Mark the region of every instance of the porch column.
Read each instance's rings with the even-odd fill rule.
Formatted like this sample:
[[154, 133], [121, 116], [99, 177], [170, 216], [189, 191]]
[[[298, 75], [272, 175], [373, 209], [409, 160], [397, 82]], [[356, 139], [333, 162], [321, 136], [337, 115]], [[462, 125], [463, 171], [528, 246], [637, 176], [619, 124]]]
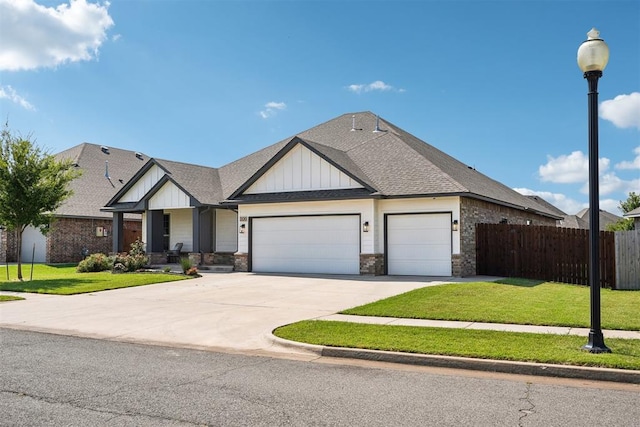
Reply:
[[117, 253], [123, 252], [124, 239], [123, 224], [123, 212], [113, 212], [112, 235], [112, 252]]
[[148, 210], [146, 213], [146, 234], [147, 240], [146, 245], [148, 253], [162, 253], [164, 249], [163, 246], [163, 210]]
[[200, 253], [200, 212], [199, 208], [193, 208], [192, 211], [192, 253]]
[[200, 250], [204, 253], [213, 253], [213, 213], [215, 210], [211, 208], [206, 208], [200, 211], [200, 239], [199, 237], [200, 245]]

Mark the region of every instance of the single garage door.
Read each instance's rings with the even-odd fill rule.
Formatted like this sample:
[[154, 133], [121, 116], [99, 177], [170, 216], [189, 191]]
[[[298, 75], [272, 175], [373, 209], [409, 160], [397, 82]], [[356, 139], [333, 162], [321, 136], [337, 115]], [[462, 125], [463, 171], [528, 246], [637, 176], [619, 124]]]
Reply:
[[360, 250], [359, 215], [341, 215], [339, 216], [310, 216], [263, 218], [253, 218], [251, 229], [251, 250], [252, 272], [314, 273], [343, 274], [359, 274], [359, 256]]
[[452, 272], [451, 267], [451, 213], [441, 214], [391, 214], [387, 216], [387, 262], [389, 275], [411, 275], [450, 276]]

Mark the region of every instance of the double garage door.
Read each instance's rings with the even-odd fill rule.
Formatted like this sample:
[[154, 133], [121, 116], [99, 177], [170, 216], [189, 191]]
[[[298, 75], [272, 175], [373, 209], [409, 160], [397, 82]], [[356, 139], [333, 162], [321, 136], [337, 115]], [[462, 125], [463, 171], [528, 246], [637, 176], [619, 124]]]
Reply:
[[333, 215], [331, 216], [314, 216], [253, 218], [251, 228], [251, 270], [257, 272], [310, 273], [345, 274], [359, 274], [360, 234], [359, 229], [360, 215]]
[[[330, 215], [325, 216], [272, 217], [254, 218], [251, 225], [251, 270], [255, 272], [349, 274], [359, 274], [360, 242], [360, 215]], [[426, 214], [388, 215], [386, 219], [386, 260], [389, 275], [420, 275], [451, 276], [451, 214], [445, 214]]]

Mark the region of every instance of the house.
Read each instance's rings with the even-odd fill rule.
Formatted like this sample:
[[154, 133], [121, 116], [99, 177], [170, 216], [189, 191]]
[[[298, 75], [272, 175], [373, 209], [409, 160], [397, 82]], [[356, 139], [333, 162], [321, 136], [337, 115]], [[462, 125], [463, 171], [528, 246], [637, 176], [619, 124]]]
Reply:
[[[54, 263], [77, 262], [83, 258], [83, 251], [109, 253], [112, 248], [112, 215], [101, 211], [102, 207], [120, 190], [149, 159], [142, 153], [87, 143], [83, 143], [55, 155], [57, 159], [71, 159], [75, 167], [82, 171], [81, 176], [69, 184], [73, 193], [55, 213], [55, 217], [46, 236], [37, 229], [30, 226], [24, 231], [21, 258], [23, 262], [41, 262]], [[122, 225], [123, 247], [127, 249], [130, 243], [141, 237], [141, 219], [139, 214], [127, 214]], [[16, 261], [16, 233], [4, 231], [5, 239], [0, 238], [0, 260]]]
[[640, 207], [639, 207], [628, 212], [623, 215], [624, 217], [633, 219], [634, 229], [636, 230], [640, 230]]
[[[621, 217], [606, 211], [599, 209], [599, 228], [602, 232], [606, 230], [607, 225], [616, 223], [623, 218]], [[586, 224], [586, 226], [581, 228], [589, 228], [589, 223], [590, 219], [589, 208], [584, 208], [575, 215], [575, 216], [581, 220], [580, 224]]]
[[342, 115], [219, 168], [211, 168], [151, 158], [115, 195], [103, 209], [113, 215], [114, 251], [123, 250], [123, 215], [134, 213], [142, 215], [143, 239], [153, 262], [163, 261], [164, 250], [181, 241], [193, 262], [201, 264], [234, 263], [236, 271], [303, 273], [463, 276], [475, 274], [475, 224], [505, 222], [554, 226], [560, 215], [479, 172], [370, 112], [361, 112]]

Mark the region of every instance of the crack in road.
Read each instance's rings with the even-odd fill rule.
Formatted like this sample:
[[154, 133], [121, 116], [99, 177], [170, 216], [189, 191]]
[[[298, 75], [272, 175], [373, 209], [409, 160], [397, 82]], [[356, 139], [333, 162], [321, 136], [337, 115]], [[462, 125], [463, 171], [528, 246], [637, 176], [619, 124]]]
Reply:
[[531, 415], [536, 413], [535, 408], [535, 404], [531, 401], [532, 384], [531, 382], [527, 382], [524, 396], [519, 399], [523, 404], [523, 408], [519, 409], [520, 416], [518, 420], [518, 426], [521, 427], [523, 426], [523, 422], [525, 418]]
[[53, 405], [66, 405], [77, 409], [84, 410], [99, 414], [112, 415], [109, 421], [121, 417], [128, 417], [132, 418], [142, 417], [154, 420], [159, 420], [173, 422], [177, 422], [190, 425], [199, 426], [207, 425], [201, 423], [175, 418], [159, 416], [150, 414], [130, 412], [131, 411], [119, 411], [106, 409], [94, 408], [77, 404], [72, 401], [57, 400], [52, 398], [36, 395], [14, 390], [8, 390], [4, 389], [0, 390], [0, 394], [7, 394], [24, 398], [28, 398]]

